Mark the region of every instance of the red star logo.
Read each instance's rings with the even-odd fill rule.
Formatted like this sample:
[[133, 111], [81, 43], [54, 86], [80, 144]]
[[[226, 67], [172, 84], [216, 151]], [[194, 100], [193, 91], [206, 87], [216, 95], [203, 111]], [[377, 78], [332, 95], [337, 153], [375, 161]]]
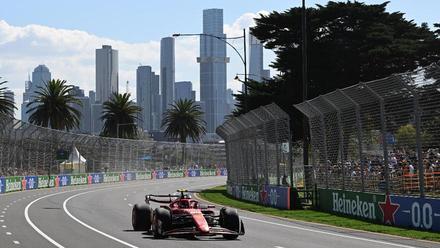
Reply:
[[390, 195], [388, 194], [387, 193], [385, 200], [385, 202], [378, 202], [380, 208], [383, 214], [383, 222], [386, 224], [394, 225], [395, 220], [394, 215], [400, 206], [399, 204], [393, 204], [391, 201]]
[[267, 199], [267, 191], [266, 191], [264, 186], [262, 186], [262, 190], [260, 192], [260, 202], [264, 204], [266, 203]]

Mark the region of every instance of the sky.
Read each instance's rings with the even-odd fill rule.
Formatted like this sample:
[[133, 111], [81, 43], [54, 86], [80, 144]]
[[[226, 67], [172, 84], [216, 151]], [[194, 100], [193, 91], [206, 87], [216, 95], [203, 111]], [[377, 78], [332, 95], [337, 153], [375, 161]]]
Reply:
[[[136, 68], [140, 65], [151, 65], [154, 71], [159, 72], [160, 54], [160, 39], [175, 33], [198, 33], [202, 31], [202, 10], [209, 8], [222, 8], [224, 12], [224, 31], [229, 36], [242, 35], [242, 29], [255, 25], [253, 19], [260, 13], [268, 13], [272, 11], [282, 11], [292, 7], [300, 6], [301, 0], [185, 0], [146, 1], [142, 0], [85, 0], [65, 1], [43, 0], [34, 1], [16, 0], [0, 0], [0, 77], [8, 82], [7, 86], [14, 91], [16, 104], [20, 108], [25, 83], [28, 74], [39, 64], [47, 64], [54, 78], [60, 78], [79, 86], [87, 92], [95, 89], [95, 49], [106, 43], [119, 51], [119, 84], [120, 92], [126, 92], [126, 81], [130, 81], [128, 91], [135, 96]], [[194, 90], [199, 91], [199, 65], [196, 61], [199, 49], [198, 37], [178, 37], [176, 41], [176, 81], [192, 81]], [[436, 22], [440, 22], [440, 0], [391, 0], [387, 11], [399, 11], [405, 13], [405, 17], [419, 23], [426, 22], [431, 25]], [[228, 89], [241, 90], [241, 84], [233, 79], [237, 73], [243, 73], [243, 66], [233, 50], [228, 49], [228, 55], [231, 59], [227, 69]], [[267, 67], [275, 57], [272, 51], [264, 50], [264, 66]], [[306, 0], [307, 7], [317, 4], [325, 5], [328, 1], [316, 0]], [[231, 42], [241, 52], [243, 52], [243, 40], [235, 40]], [[366, 0], [365, 3], [381, 3], [385, 1]], [[16, 112], [16, 117], [20, 118], [20, 109]], [[272, 76], [277, 71], [271, 70]]]

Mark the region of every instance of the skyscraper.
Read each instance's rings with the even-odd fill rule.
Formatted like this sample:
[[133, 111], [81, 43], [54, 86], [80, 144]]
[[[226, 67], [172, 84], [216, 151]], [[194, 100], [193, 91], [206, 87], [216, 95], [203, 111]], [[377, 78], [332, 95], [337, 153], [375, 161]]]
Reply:
[[191, 100], [191, 99], [195, 101], [195, 97], [194, 99], [193, 96], [192, 83], [189, 81], [181, 81], [175, 83], [175, 101], [179, 100], [180, 99], [186, 99]]
[[175, 53], [174, 38], [170, 37], [161, 38], [160, 68], [161, 82], [162, 108], [162, 112], [165, 112], [169, 105], [173, 103], [174, 97], [175, 68]]
[[251, 35], [249, 35], [249, 79], [251, 79], [260, 82], [262, 81], [263, 73], [263, 47], [261, 43], [255, 36]]
[[150, 129], [151, 130], [160, 130], [161, 123], [162, 119], [162, 97], [160, 93], [160, 76], [155, 74], [153, 71], [152, 76], [152, 84], [151, 88], [152, 100], [152, 125]]
[[138, 106], [142, 108], [139, 118], [140, 122], [139, 126], [145, 130], [149, 130], [151, 126], [151, 122], [152, 106], [151, 107], [152, 100], [151, 96], [152, 74], [152, 68], [149, 66], [138, 66], [136, 73], [136, 99]]
[[32, 73], [32, 82], [29, 77], [28, 79], [25, 83], [25, 91], [23, 94], [23, 102], [21, 106], [21, 120], [25, 122], [28, 122], [29, 117], [31, 113], [26, 113], [28, 110], [27, 104], [33, 100], [34, 98], [34, 92], [37, 91], [38, 87], [43, 87], [47, 82], [51, 80], [51, 74], [47, 66], [45, 65], [38, 65], [34, 70]]
[[81, 133], [91, 133], [92, 120], [91, 119], [91, 105], [90, 98], [84, 95], [84, 90], [77, 86], [73, 86], [73, 90], [71, 94], [81, 101], [81, 105], [73, 104], [72, 107], [73, 107], [79, 111], [80, 111], [81, 115], [80, 120], [79, 127], [74, 130], [75, 131]]
[[[226, 43], [223, 41], [216, 38], [202, 35], [200, 38], [200, 57], [197, 58], [197, 62], [200, 63], [200, 100], [204, 103], [205, 111], [205, 120], [207, 124], [207, 133], [214, 133], [217, 126], [221, 125], [223, 123], [226, 113], [226, 65], [229, 61], [229, 59], [226, 55]], [[223, 9], [207, 9], [203, 11], [203, 33], [217, 37], [226, 38], [226, 36], [223, 32]]]
[[118, 51], [113, 49], [108, 45], [103, 45], [101, 49], [96, 49], [96, 102], [102, 103], [108, 100], [113, 92], [118, 92]]

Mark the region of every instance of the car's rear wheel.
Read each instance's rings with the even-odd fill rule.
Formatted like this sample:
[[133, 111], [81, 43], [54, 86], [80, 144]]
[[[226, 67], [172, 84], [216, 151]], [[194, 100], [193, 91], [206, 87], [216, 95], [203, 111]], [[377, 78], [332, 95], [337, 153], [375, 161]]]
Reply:
[[171, 214], [169, 210], [162, 208], [157, 208], [154, 210], [153, 219], [153, 232], [154, 238], [165, 238], [167, 237], [164, 233], [169, 230], [170, 230], [171, 224]]
[[[240, 233], [241, 223], [236, 209], [226, 208], [222, 208], [220, 211], [220, 226], [229, 230], [234, 231], [238, 233]], [[225, 234], [222, 236], [226, 239], [230, 240], [234, 240], [238, 238], [238, 234]]]
[[152, 221], [152, 211], [151, 207], [147, 204], [136, 204], [133, 206], [132, 213], [132, 225], [134, 230], [137, 231], [146, 231], [150, 230]]

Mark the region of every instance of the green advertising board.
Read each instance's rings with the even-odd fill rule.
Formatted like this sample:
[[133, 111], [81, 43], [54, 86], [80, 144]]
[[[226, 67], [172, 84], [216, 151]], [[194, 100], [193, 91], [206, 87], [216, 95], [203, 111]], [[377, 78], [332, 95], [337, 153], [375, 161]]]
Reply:
[[146, 180], [151, 179], [151, 172], [136, 172], [136, 180]]
[[103, 176], [103, 182], [106, 183], [115, 182], [119, 182], [120, 180], [120, 173], [104, 173]]
[[384, 202], [385, 198], [385, 195], [368, 193], [345, 191], [340, 190], [322, 189], [318, 189], [319, 204], [319, 208], [323, 211], [341, 215], [345, 215], [353, 218], [364, 219], [376, 222], [382, 222], [383, 218], [383, 214], [379, 206], [378, 202]]
[[50, 181], [48, 176], [38, 176], [38, 188], [42, 188], [53, 187], [55, 186], [55, 180], [56, 176], [51, 176], [50, 179], [51, 177]]
[[6, 177], [5, 180], [5, 192], [19, 191], [22, 190], [22, 177]]
[[216, 176], [216, 170], [214, 169], [201, 169], [200, 172], [200, 176]]
[[168, 178], [180, 178], [184, 176], [184, 172], [180, 170], [169, 170], [167, 176], [168, 174]]
[[71, 178], [70, 185], [81, 185], [86, 184], [88, 183], [87, 178], [87, 174], [74, 174], [76, 175], [71, 175]]
[[257, 186], [253, 186], [243, 185], [241, 187], [241, 199], [253, 202], [258, 203], [260, 202], [259, 197], [259, 191]]

